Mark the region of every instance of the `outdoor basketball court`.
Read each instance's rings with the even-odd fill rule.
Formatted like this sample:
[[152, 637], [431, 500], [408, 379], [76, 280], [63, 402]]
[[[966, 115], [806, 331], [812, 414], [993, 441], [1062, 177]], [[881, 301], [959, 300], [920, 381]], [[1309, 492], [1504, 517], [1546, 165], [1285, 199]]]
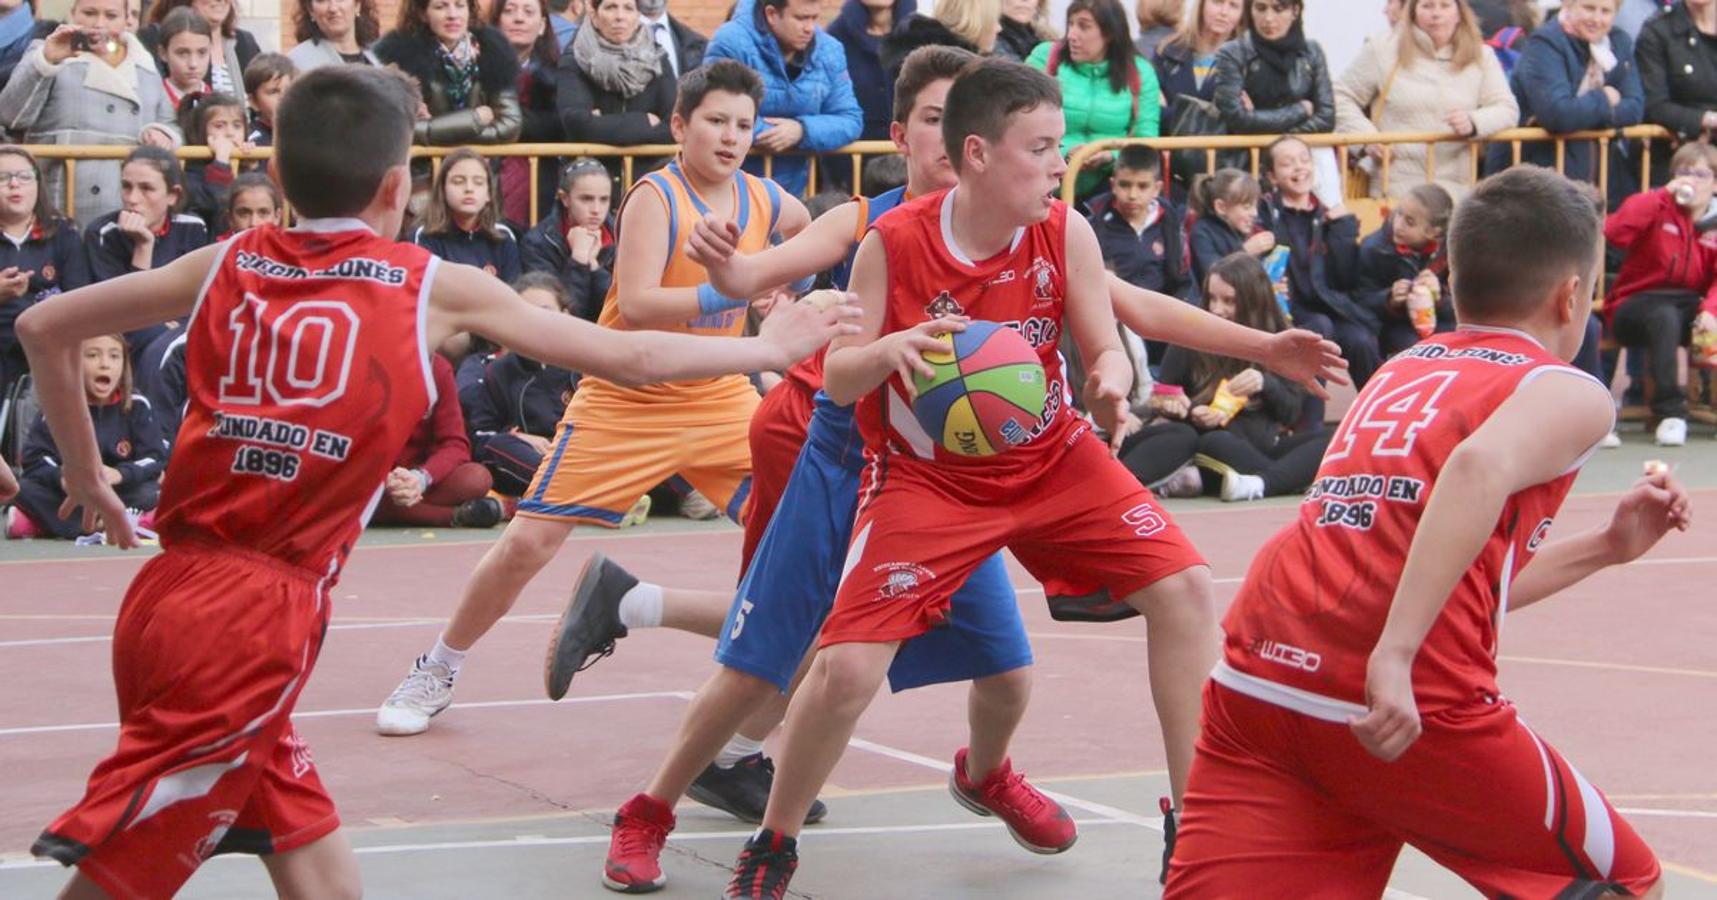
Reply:
[[[672, 586], [719, 588], [733, 583], [739, 529], [673, 519], [621, 533], [582, 529], [466, 663], [453, 706], [421, 737], [383, 739], [372, 732], [375, 709], [431, 640], [494, 532], [371, 532], [353, 557], [336, 597], [333, 629], [296, 718], [358, 849], [369, 898], [578, 898], [611, 896], [597, 882], [614, 808], [642, 786], [668, 747], [688, 699], [712, 670], [709, 641], [666, 631], [636, 632], [607, 660], [577, 678], [567, 700], [551, 704], [542, 693], [541, 661], [551, 626], [585, 557], [598, 548], [645, 577]], [[1143, 622], [1103, 626], [1052, 622], [1036, 584], [1015, 568], [1037, 662], [1035, 698], [1013, 748], [1016, 765], [1061, 800], [1081, 825], [1080, 842], [1066, 854], [1042, 858], [1019, 849], [996, 821], [967, 814], [946, 795], [947, 768], [965, 733], [964, 687], [946, 686], [878, 699], [825, 793], [830, 815], [806, 832], [792, 896], [824, 898], [1126, 898], [1156, 896], [1161, 837], [1157, 798], [1167, 792], [1159, 735], [1148, 696]], [[1671, 536], [1648, 557], [1508, 619], [1501, 683], [1529, 720], [1619, 806], [1665, 862], [1671, 897], [1717, 897], [1717, 652], [1717, 610], [1711, 585], [1717, 580], [1717, 444], [1699, 432], [1685, 449], [1659, 452], [1638, 435], [1593, 460], [1557, 523], [1558, 535], [1594, 526], [1648, 457], [1668, 458], [1695, 490], [1695, 531]], [[67, 876], [58, 865], [29, 859], [27, 847], [44, 824], [79, 797], [88, 770], [113, 747], [116, 730], [107, 640], [124, 587], [147, 555], [32, 541], [0, 547], [0, 898], [51, 897]], [[1293, 499], [1238, 506], [1186, 500], [1168, 506], [1211, 561], [1223, 599], [1232, 598], [1252, 551], [1293, 513]], [[714, 898], [751, 827], [687, 800], [662, 862], [671, 882], [662, 897]], [[245, 857], [222, 857], [205, 866], [183, 893], [198, 898], [272, 897], [262, 866]], [[1396, 870], [1391, 897], [1473, 897], [1464, 885], [1409, 851]]]

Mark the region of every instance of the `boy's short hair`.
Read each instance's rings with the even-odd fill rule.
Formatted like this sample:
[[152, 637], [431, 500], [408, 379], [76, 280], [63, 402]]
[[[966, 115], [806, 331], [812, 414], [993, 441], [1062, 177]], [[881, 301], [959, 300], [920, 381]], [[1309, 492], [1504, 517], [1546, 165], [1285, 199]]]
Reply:
[[1573, 274], [1587, 280], [1594, 272], [1602, 229], [1602, 200], [1592, 190], [1549, 169], [1523, 164], [1486, 179], [1456, 208], [1450, 227], [1448, 241], [1454, 301], [1459, 319], [1523, 318], [1533, 313], [1552, 289]]
[[526, 290], [539, 290], [548, 293], [555, 298], [558, 307], [563, 311], [570, 312], [572, 308], [571, 296], [566, 286], [557, 276], [549, 272], [535, 271], [525, 273], [515, 279], [511, 286], [514, 291], [522, 295]]
[[264, 86], [277, 78], [297, 75], [297, 67], [285, 54], [267, 52], [256, 55], [244, 69], [243, 76], [244, 90], [247, 95], [253, 95]]
[[320, 218], [356, 215], [370, 204], [388, 171], [408, 162], [419, 98], [415, 85], [395, 70], [357, 66], [323, 66], [293, 81], [277, 111], [275, 167], [289, 203], [304, 217]]
[[719, 59], [687, 72], [679, 80], [674, 113], [684, 120], [688, 119], [712, 90], [753, 98], [755, 108], [760, 110], [764, 95], [763, 81], [757, 72], [740, 62], [729, 59]]
[[836, 190], [823, 190], [805, 201], [805, 207], [810, 216], [814, 220], [851, 200], [849, 196], [843, 192]]
[[872, 158], [864, 166], [861, 188], [861, 193], [868, 197], [874, 197], [886, 192], [906, 185], [909, 178], [908, 166], [904, 156], [896, 154]]
[[1124, 170], [1160, 175], [1162, 165], [1160, 153], [1145, 145], [1126, 145], [1118, 151], [1114, 168], [1116, 173]]
[[1429, 182], [1415, 186], [1406, 195], [1419, 204], [1426, 214], [1430, 226], [1442, 232], [1446, 232], [1453, 214], [1455, 203], [1448, 191], [1436, 183]]
[[1695, 141], [1682, 145], [1673, 156], [1670, 164], [1672, 172], [1687, 169], [1693, 165], [1702, 163], [1714, 172], [1717, 172], [1717, 147], [1701, 141]]
[[942, 45], [931, 45], [917, 48], [905, 58], [895, 83], [893, 102], [893, 121], [905, 124], [914, 110], [919, 95], [925, 88], [939, 80], [954, 79], [981, 58], [975, 54], [958, 47]]
[[943, 123], [945, 145], [951, 164], [957, 174], [962, 169], [966, 137], [976, 135], [992, 143], [1000, 140], [1012, 116], [1047, 104], [1059, 110], [1062, 104], [1059, 82], [1040, 71], [1017, 62], [989, 58], [967, 68], [955, 81], [949, 91]]

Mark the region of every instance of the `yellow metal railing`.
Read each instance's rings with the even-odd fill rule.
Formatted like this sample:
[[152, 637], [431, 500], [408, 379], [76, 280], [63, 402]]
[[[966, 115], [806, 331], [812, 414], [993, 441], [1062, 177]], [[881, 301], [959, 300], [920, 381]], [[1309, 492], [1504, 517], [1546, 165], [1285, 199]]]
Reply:
[[[1507, 129], [1479, 142], [1444, 133], [1327, 134], [1296, 135], [1311, 147], [1335, 147], [1344, 169], [1353, 149], [1374, 145], [1384, 148], [1379, 183], [1383, 196], [1387, 197], [1395, 146], [1462, 144], [1469, 154], [1470, 173], [1476, 179], [1484, 149], [1495, 142], [1512, 144], [1512, 161], [1519, 163], [1523, 143], [1555, 142], [1557, 169], [1563, 169], [1568, 141], [1594, 142], [1599, 146], [1597, 182], [1601, 189], [1608, 189], [1608, 145], [1618, 139], [1669, 139], [1673, 135], [1659, 126], [1637, 126], [1619, 130], [1555, 135], [1538, 128]], [[541, 160], [585, 156], [621, 159], [621, 188], [629, 188], [637, 176], [635, 168], [638, 159], [658, 159], [678, 153], [677, 145], [618, 146], [597, 144], [514, 144], [472, 147], [486, 158], [526, 158], [530, 160], [529, 197], [531, 223], [537, 221]], [[1205, 152], [1207, 172], [1215, 170], [1219, 151], [1248, 150], [1251, 170], [1255, 175], [1260, 171], [1262, 150], [1281, 135], [1136, 138], [1104, 140], [1081, 145], [1071, 156], [1062, 188], [1063, 200], [1074, 200], [1075, 181], [1085, 161], [1094, 155], [1129, 145], [1143, 145], [1159, 151], [1192, 150]], [[73, 216], [77, 161], [124, 159], [132, 150], [131, 146], [30, 145], [25, 148], [42, 160], [66, 160], [64, 211]], [[856, 142], [831, 152], [810, 156], [807, 195], [816, 194], [824, 158], [846, 157], [850, 161], [853, 186], [860, 184], [863, 159], [896, 153], [895, 145], [886, 141]], [[458, 147], [412, 147], [412, 158], [430, 158], [434, 164]], [[1640, 144], [1641, 185], [1649, 184], [1652, 147], [1649, 141]], [[176, 151], [181, 160], [205, 160], [213, 157], [206, 147], [190, 147]], [[233, 154], [236, 161], [260, 161], [272, 158], [272, 148]], [[1428, 177], [1435, 177], [1439, 154], [1427, 152], [1425, 162]], [[764, 156], [764, 175], [771, 173], [774, 157]]]
[[[1618, 139], [1668, 139], [1674, 136], [1661, 126], [1644, 125], [1615, 130], [1554, 134], [1539, 128], [1509, 128], [1482, 140], [1470, 140], [1445, 132], [1403, 133], [1330, 133], [1293, 135], [1312, 147], [1336, 148], [1343, 172], [1347, 169], [1348, 157], [1354, 148], [1375, 145], [1384, 148], [1378, 177], [1382, 195], [1387, 198], [1395, 146], [1459, 144], [1468, 148], [1471, 180], [1476, 181], [1484, 153], [1490, 144], [1505, 143], [1512, 145], [1511, 162], [1520, 163], [1522, 144], [1555, 142], [1555, 169], [1565, 172], [1565, 153], [1568, 142], [1597, 142], [1597, 184], [1601, 190], [1608, 190], [1609, 144]], [[1086, 161], [1097, 154], [1132, 145], [1143, 145], [1162, 152], [1182, 150], [1205, 151], [1207, 172], [1215, 171], [1219, 151], [1249, 151], [1251, 173], [1257, 176], [1261, 170], [1261, 152], [1283, 135], [1244, 135], [1109, 139], [1081, 145], [1068, 159], [1069, 168], [1062, 187], [1062, 199], [1070, 203], [1075, 197], [1075, 182]], [[1640, 145], [1641, 185], [1649, 184], [1652, 146], [1648, 140]], [[1425, 153], [1426, 178], [1435, 180], [1440, 159], [1438, 153]]]

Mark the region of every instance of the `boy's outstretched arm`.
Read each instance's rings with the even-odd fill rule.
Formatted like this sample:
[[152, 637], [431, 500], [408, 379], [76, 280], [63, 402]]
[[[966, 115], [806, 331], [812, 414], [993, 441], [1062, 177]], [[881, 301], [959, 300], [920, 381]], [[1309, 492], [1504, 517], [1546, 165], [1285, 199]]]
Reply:
[[849, 201], [810, 222], [808, 226], [784, 243], [750, 255], [738, 253], [739, 227], [730, 220], [714, 216], [703, 218], [695, 227], [688, 244], [690, 258], [705, 267], [711, 284], [725, 295], [736, 297], [756, 296], [775, 286], [792, 283], [832, 268], [841, 262], [862, 237], [864, 226], [861, 203]]
[[625, 331], [600, 327], [576, 317], [532, 307], [507, 286], [478, 268], [445, 262], [438, 267], [431, 292], [429, 322], [429, 346], [437, 346], [450, 335], [465, 331], [477, 332], [526, 357], [624, 384], [636, 385], [785, 368], [827, 344], [833, 338], [857, 331], [858, 308], [840, 304], [823, 313], [810, 304], [780, 303], [765, 320], [757, 338], [716, 337], [649, 331]]
[[1451, 453], [1439, 474], [1415, 533], [1383, 630], [1369, 660], [1366, 689], [1368, 713], [1349, 724], [1366, 750], [1389, 762], [1399, 757], [1420, 734], [1420, 722], [1411, 680], [1412, 667], [1423, 640], [1440, 615], [1445, 602], [1489, 540], [1509, 498], [1518, 491], [1555, 479], [1579, 464], [1613, 426], [1614, 410], [1609, 394], [1596, 381], [1571, 370], [1549, 370], [1525, 383]]
[[126, 549], [138, 545], [123, 505], [105, 478], [82, 384], [80, 344], [83, 340], [96, 336], [131, 331], [189, 314], [205, 282], [221, 245], [213, 245], [191, 252], [167, 265], [80, 288], [33, 306], [18, 318], [15, 329], [27, 353], [39, 403], [61, 454], [62, 475], [68, 498], [61, 515], [81, 506], [86, 531], [102, 524], [109, 543]]
[[1686, 490], [1666, 469], [1645, 474], [1619, 499], [1609, 522], [1589, 531], [1547, 543], [1515, 579], [1508, 594], [1510, 611], [1534, 604], [1582, 580], [1604, 567], [1629, 563], [1653, 547], [1670, 529], [1685, 531], [1691, 526], [1691, 504]]
[[1327, 399], [1330, 395], [1318, 379], [1348, 385], [1347, 365], [1335, 343], [1305, 329], [1292, 329], [1273, 334], [1242, 326], [1176, 298], [1132, 285], [1110, 272], [1108, 286], [1116, 317], [1137, 335], [1190, 349], [1255, 362], [1298, 384], [1316, 396]]
[[945, 348], [934, 336], [964, 329], [964, 318], [941, 317], [892, 334], [882, 335], [888, 295], [888, 262], [881, 236], [873, 232], [864, 238], [856, 255], [850, 289], [862, 314], [855, 332], [834, 340], [824, 363], [824, 392], [837, 404], [850, 405], [885, 382], [892, 375], [900, 375], [909, 394], [913, 389], [913, 372], [934, 375], [934, 371], [922, 358], [924, 353]]

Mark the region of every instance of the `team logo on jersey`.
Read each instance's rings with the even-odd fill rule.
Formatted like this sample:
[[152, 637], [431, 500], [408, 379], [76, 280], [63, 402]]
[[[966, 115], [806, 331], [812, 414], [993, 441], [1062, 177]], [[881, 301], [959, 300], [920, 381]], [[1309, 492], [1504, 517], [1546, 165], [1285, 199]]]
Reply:
[[214, 823], [211, 831], [195, 844], [191, 855], [179, 854], [179, 861], [190, 868], [195, 868], [212, 856], [236, 819], [238, 814], [235, 810], [225, 809], [210, 813], [209, 818]]
[[934, 573], [922, 566], [916, 564], [903, 562], [894, 562], [877, 565], [872, 572], [885, 573], [882, 586], [878, 589], [878, 597], [883, 600], [916, 599], [920, 588], [925, 583], [935, 578]]
[[925, 313], [932, 317], [964, 315], [965, 311], [963, 307], [948, 291], [944, 290], [925, 306]]
[[1165, 248], [1164, 244], [1161, 240], [1153, 241], [1152, 248], [1153, 254], [1158, 257], [1162, 257], [1165, 252]]
[[115, 454], [120, 457], [129, 459], [131, 454], [132, 444], [128, 439], [123, 438], [114, 446]]
[[1551, 518], [1544, 518], [1533, 531], [1527, 543], [1526, 548], [1530, 553], [1536, 553], [1547, 538], [1553, 521]]
[[984, 283], [985, 288], [993, 287], [1012, 283], [1016, 277], [1016, 270], [1009, 269], [1004, 271], [988, 282]]
[[1034, 303], [1053, 302], [1056, 298], [1053, 289], [1053, 278], [1056, 272], [1054, 265], [1039, 255], [1034, 260], [1027, 273], [1027, 278], [1032, 287]]
[[40, 271], [43, 279], [51, 282], [56, 280], [57, 268], [51, 264], [47, 264], [42, 267]]
[[307, 743], [298, 735], [294, 729], [287, 734], [284, 741], [290, 749], [293, 778], [301, 779], [314, 768], [314, 761]]

